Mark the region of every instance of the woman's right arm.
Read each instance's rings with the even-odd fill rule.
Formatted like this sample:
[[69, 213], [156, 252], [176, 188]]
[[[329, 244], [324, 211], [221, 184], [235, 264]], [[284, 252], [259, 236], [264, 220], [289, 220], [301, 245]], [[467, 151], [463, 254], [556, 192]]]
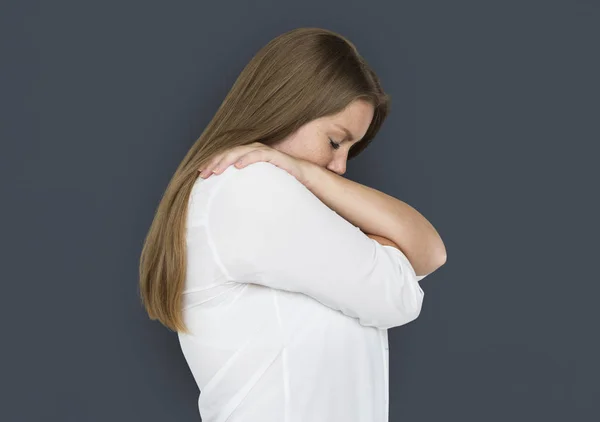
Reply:
[[366, 235], [327, 206], [292, 175], [271, 163], [257, 162], [241, 169], [229, 168], [218, 178], [224, 177], [209, 197], [206, 215], [201, 216], [207, 227], [207, 243], [227, 280], [243, 283], [258, 284], [272, 288], [305, 294], [331, 308], [358, 319], [361, 325], [382, 328], [389, 328], [405, 324], [417, 318], [421, 310], [424, 294], [418, 283], [425, 275], [418, 276], [401, 250], [391, 245], [383, 245]]

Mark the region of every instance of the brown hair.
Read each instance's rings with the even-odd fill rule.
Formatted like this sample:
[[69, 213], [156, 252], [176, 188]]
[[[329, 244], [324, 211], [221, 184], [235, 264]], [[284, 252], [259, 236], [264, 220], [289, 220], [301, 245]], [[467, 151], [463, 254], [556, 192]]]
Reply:
[[258, 142], [269, 145], [285, 138], [313, 119], [338, 113], [356, 99], [368, 100], [375, 108], [372, 121], [363, 139], [352, 146], [347, 159], [352, 160], [365, 149], [379, 130], [388, 113], [390, 98], [381, 88], [379, 80], [351, 42], [339, 34], [321, 28], [297, 28], [274, 38], [256, 54], [242, 71], [209, 124], [187, 153], [173, 175], [159, 204], [144, 242], [139, 265], [139, 285], [142, 302], [151, 320], [157, 320], [171, 330], [189, 333], [183, 321], [181, 300], [186, 276], [186, 225], [188, 201], [192, 188], [199, 175], [198, 170], [215, 155], [237, 146]]

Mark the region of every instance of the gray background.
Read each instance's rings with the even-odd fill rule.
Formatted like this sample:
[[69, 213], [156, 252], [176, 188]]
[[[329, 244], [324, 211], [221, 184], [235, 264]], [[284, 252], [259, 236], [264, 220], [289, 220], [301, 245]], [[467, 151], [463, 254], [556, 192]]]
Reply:
[[448, 250], [448, 262], [421, 283], [426, 295], [421, 316], [414, 322], [390, 330], [390, 421], [599, 421], [598, 260], [598, 142], [600, 138], [600, 7], [598, 1], [327, 1], [278, 2], [118, 1], [3, 2], [0, 18], [1, 85], [2, 315], [1, 421], [198, 421], [197, 389], [174, 334], [147, 318], [138, 300], [137, 269], [142, 242], [162, 193], [180, 160], [205, 127], [247, 61], [273, 37], [299, 26], [318, 26], [338, 31], [352, 40], [380, 76], [392, 99], [392, 112], [375, 142], [348, 167], [347, 177], [400, 198], [418, 209], [438, 230]]

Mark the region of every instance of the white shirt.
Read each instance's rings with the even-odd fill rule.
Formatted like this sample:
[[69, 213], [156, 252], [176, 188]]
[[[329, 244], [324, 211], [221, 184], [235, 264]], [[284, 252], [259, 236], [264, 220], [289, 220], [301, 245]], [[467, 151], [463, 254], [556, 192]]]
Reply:
[[240, 169], [230, 166], [220, 175], [197, 179], [190, 197], [187, 225], [187, 274], [184, 293], [184, 320], [193, 335], [178, 334], [181, 348], [200, 391], [198, 403], [201, 419], [207, 422], [388, 422], [388, 372], [389, 357], [387, 329], [411, 322], [420, 314], [424, 294], [418, 282], [426, 276], [417, 276], [406, 256], [396, 248], [379, 244], [331, 209], [287, 171], [267, 162], [257, 162]]

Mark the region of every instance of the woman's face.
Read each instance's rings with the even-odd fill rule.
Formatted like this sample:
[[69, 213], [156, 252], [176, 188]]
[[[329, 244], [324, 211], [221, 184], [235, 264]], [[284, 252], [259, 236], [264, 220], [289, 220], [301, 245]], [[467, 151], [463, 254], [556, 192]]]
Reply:
[[[302, 126], [293, 134], [271, 146], [276, 149], [292, 156], [312, 162], [342, 176], [346, 171], [346, 163], [349, 150], [352, 145], [362, 139], [368, 129], [374, 114], [374, 108], [369, 102], [362, 100], [356, 100], [348, 105], [342, 112], [334, 115], [319, 118], [311, 121]], [[350, 135], [345, 132], [344, 127], [348, 130]]]

